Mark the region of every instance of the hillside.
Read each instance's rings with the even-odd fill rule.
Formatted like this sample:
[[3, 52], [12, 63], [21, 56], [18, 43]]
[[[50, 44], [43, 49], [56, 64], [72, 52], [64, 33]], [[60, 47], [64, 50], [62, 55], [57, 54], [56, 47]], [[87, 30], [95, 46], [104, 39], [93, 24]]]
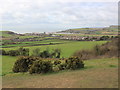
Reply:
[[9, 37], [20, 35], [11, 31], [0, 31], [0, 36], [4, 37], [2, 38]]
[[97, 34], [110, 35], [116, 35], [118, 32], [118, 26], [114, 25], [110, 25], [112, 26], [101, 28], [81, 28], [69, 29], [62, 31], [57, 32], [58, 34], [61, 33], [73, 33], [86, 34]]
[[97, 59], [95, 60], [88, 60], [84, 62], [85, 64], [85, 68], [81, 70], [77, 69], [79, 70], [71, 71], [73, 70], [67, 71], [68, 70], [54, 73], [40, 74], [36, 74], [30, 75], [27, 73], [14, 73], [10, 70], [12, 70], [12, 66], [14, 63], [16, 59], [16, 57], [4, 56], [3, 57], [3, 71], [7, 73], [2, 78], [3, 82], [3, 88], [38, 88], [118, 88], [118, 59], [116, 58]]

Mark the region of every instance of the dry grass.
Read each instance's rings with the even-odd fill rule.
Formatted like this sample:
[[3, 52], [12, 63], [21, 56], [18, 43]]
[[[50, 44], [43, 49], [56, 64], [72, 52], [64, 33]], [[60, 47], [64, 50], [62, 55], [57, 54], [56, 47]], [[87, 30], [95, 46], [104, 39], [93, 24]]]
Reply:
[[118, 77], [117, 79], [118, 75], [117, 73], [118, 69], [116, 68], [109, 68], [111, 69], [107, 68], [107, 69], [102, 68], [102, 69], [81, 70], [80, 72], [80, 70], [63, 73], [57, 74], [45, 75], [43, 76], [39, 75], [29, 76], [31, 75], [27, 76], [25, 75], [21, 76], [17, 75], [18, 76], [11, 76], [3, 77], [3, 87], [14, 88], [12, 87], [17, 88], [117, 88], [118, 86]]
[[86, 68], [81, 70], [69, 71], [63, 71], [56, 73], [49, 74], [51, 73], [39, 75], [38, 74], [30, 75], [26, 73], [24, 74], [19, 73], [17, 74], [9, 74], [5, 76], [3, 76], [3, 88], [117, 88], [118, 86], [118, 66], [117, 59], [113, 59], [115, 58], [111, 59], [103, 59], [95, 60], [85, 61]]

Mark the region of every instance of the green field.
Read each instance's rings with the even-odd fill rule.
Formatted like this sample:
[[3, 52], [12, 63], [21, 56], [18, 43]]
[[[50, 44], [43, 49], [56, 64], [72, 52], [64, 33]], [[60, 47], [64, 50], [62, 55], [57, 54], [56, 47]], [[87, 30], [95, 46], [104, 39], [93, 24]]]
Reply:
[[2, 75], [6, 75], [7, 74], [12, 73], [12, 68], [14, 64], [15, 60], [16, 62], [17, 57], [7, 56], [2, 56]]
[[40, 74], [41, 75], [37, 74], [31, 75], [27, 73], [12, 73], [12, 68], [14, 63], [16, 59], [15, 57], [5, 56], [4, 55], [2, 60], [3, 62], [3, 75], [2, 80], [3, 78], [2, 84], [3, 82], [3, 89], [4, 87], [9, 88], [35, 88], [33, 87], [40, 88], [117, 88], [118, 86], [118, 59], [116, 58], [110, 58], [102, 59], [92, 60], [84, 61], [85, 65], [85, 68], [81, 70], [74, 70], [76, 71], [68, 70], [62, 71], [54, 73]]
[[[78, 70], [73, 70], [75, 71], [70, 70], [66, 70], [52, 73], [40, 74], [35, 74], [31, 75], [27, 73], [13, 73], [12, 70], [14, 64], [17, 59], [17, 57], [7, 56], [2, 56], [2, 60], [1, 58], [2, 64], [2, 73], [1, 75], [3, 80], [2, 81], [3, 89], [4, 87], [7, 88], [42, 88], [117, 88], [118, 86], [118, 59], [116, 58], [108, 58], [98, 59], [88, 60], [84, 61], [85, 67], [84, 69]], [[57, 40], [44, 40], [46, 41], [36, 42], [33, 43], [49, 43], [53, 42], [62, 43], [62, 44], [51, 45], [33, 46], [27, 46], [24, 48], [29, 48], [30, 50], [30, 54], [31, 54], [33, 49], [37, 48], [41, 48], [41, 51], [47, 48], [51, 50], [53, 49], [60, 48], [62, 52], [61, 55], [61, 57], [65, 57], [66, 58], [71, 56], [74, 52], [78, 50], [86, 49], [88, 50], [93, 48], [96, 44], [100, 45], [106, 42], [107, 41], [75, 41]], [[18, 49], [19, 47], [19, 45], [14, 47], [8, 48], [4, 48], [5, 50], [9, 50]], [[26, 43], [30, 44], [33, 42], [23, 42]]]
[[[58, 48], [61, 49], [61, 57], [68, 57], [72, 55], [73, 55], [73, 53], [79, 50], [85, 49], [89, 49], [87, 50], [91, 49], [96, 45], [100, 45], [106, 42], [107, 41], [68, 41], [64, 40], [63, 42], [63, 40], [55, 41], [57, 40], [53, 41], [55, 40], [51, 41], [47, 40], [49, 41], [43, 41], [40, 43], [51, 43], [49, 42], [56, 43], [62, 43], [64, 44], [50, 45], [34, 46], [28, 46], [24, 48], [29, 48], [30, 50], [30, 56], [31, 54], [33, 49], [38, 48], [42, 49], [41, 50], [41, 51], [46, 49], [47, 48], [51, 50], [54, 49]], [[20, 47], [12, 47], [10, 48], [3, 48], [6, 50], [17, 49]]]

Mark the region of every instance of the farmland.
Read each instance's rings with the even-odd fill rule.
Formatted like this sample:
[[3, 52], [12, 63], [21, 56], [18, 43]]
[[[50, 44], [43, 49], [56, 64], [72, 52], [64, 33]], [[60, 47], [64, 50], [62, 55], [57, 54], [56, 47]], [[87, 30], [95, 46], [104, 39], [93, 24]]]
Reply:
[[[2, 64], [2, 73], [0, 76], [2, 76], [2, 83], [3, 88], [48, 88], [117, 88], [118, 86], [118, 61], [117, 57], [113, 57], [111, 58], [107, 57], [103, 57], [99, 59], [93, 58], [95, 59], [85, 60], [84, 63], [85, 64], [84, 68], [75, 70], [68, 70], [66, 69], [58, 72], [35, 74], [30, 75], [28, 72], [20, 73], [14, 73], [12, 70], [13, 66], [18, 58], [20, 56], [17, 56], [3, 55], [1, 60]], [[45, 50], [50, 50], [48, 51], [52, 52], [52, 50], [59, 49], [61, 50], [60, 56], [61, 57], [56, 59], [61, 59], [61, 61], [70, 57], [77, 51], [82, 50], [91, 50], [95, 47], [93, 46], [105, 44], [106, 42], [110, 42], [110, 40], [93, 41], [89, 41], [83, 40], [84, 41], [74, 40], [64, 40], [57, 38], [59, 37], [45, 36], [47, 35], [43, 36], [21, 36], [17, 34], [15, 34], [15, 37], [20, 39], [18, 40], [25, 40], [25, 41], [18, 41], [14, 42], [11, 40], [13, 42], [7, 42], [8, 38], [6, 34], [6, 32], [5, 31], [3, 35], [7, 38], [3, 41], [5, 41], [5, 43], [2, 47], [1, 45], [1, 49], [3, 49], [6, 51], [12, 50], [16, 50], [22, 47], [26, 49], [29, 49], [29, 53], [30, 57], [33, 53], [33, 50], [37, 49], [41, 52]], [[13, 38], [11, 34], [9, 37], [11, 37]], [[33, 39], [33, 41], [29, 41], [32, 39]], [[7, 31], [8, 35], [10, 32], [8, 33]], [[51, 60], [53, 60], [52, 57]], [[28, 41], [26, 41], [27, 40], [28, 38]]]
[[[93, 47], [94, 46], [98, 44], [99, 45], [100, 45], [106, 42], [107, 41], [88, 41], [90, 42], [86, 41], [68, 41], [64, 40], [66, 41], [61, 40], [63, 41], [59, 40], [55, 40], [49, 41], [51, 40], [48, 40], [44, 41], [38, 42], [43, 44], [48, 43], [61, 43], [63, 44], [52, 45], [48, 45], [34, 46], [28, 46], [24, 48], [29, 48], [30, 50], [30, 55], [32, 51], [32, 50], [36, 48], [40, 48], [41, 50], [45, 50], [47, 48], [51, 50], [54, 49], [58, 48], [61, 49], [62, 53], [61, 51], [61, 57], [68, 57], [72, 55], [75, 51], [82, 49], [92, 49]], [[12, 47], [14, 48], [10, 47], [12, 48], [4, 48], [2, 49], [8, 50], [15, 49], [19, 48], [19, 44], [17, 47]]]

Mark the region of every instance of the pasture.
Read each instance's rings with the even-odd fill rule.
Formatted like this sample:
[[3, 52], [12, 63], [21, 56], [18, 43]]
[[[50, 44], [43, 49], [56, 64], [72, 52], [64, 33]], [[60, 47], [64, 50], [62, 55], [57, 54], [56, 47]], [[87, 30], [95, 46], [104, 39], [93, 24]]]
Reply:
[[[86, 68], [74, 70], [65, 70], [57, 72], [42, 74], [35, 74], [31, 75], [27, 73], [13, 73], [12, 70], [14, 64], [17, 59], [17, 57], [7, 56], [2, 56], [1, 63], [2, 61], [2, 84], [3, 88], [44, 88], [118, 88], [118, 59], [116, 58], [108, 58], [98, 59], [88, 60], [84, 61], [85, 67]], [[42, 50], [49, 49], [50, 51], [57, 48], [61, 49], [61, 57], [69, 58], [74, 52], [78, 50], [87, 49], [87, 50], [91, 49], [96, 45], [100, 45], [108, 41], [76, 41], [56, 40], [50, 41], [52, 40], [44, 40], [46, 41], [36, 42], [37, 43], [55, 43], [55, 42], [60, 43], [62, 44], [49, 45], [31, 46], [27, 46], [24, 48], [29, 48], [30, 50], [30, 54], [32, 54], [32, 50], [36, 48], [40, 48], [42, 52]], [[19, 47], [19, 45], [14, 47], [8, 48], [4, 48], [2, 49], [9, 50], [18, 49]], [[25, 42], [29, 44], [33, 43], [31, 42]]]
[[[65, 57], [65, 58], [70, 56], [73, 55], [74, 52], [80, 50], [85, 49], [89, 49], [87, 50], [91, 49], [96, 45], [100, 45], [106, 42], [107, 41], [74, 41], [60, 40], [47, 40], [38, 42], [36, 42], [40, 44], [41, 42], [41, 44], [54, 43], [61, 43], [59, 44], [54, 44], [48, 45], [44, 45], [30, 46], [25, 46], [25, 48], [29, 48], [30, 50], [30, 56], [32, 53], [33, 49], [38, 48], [42, 49], [40, 50], [42, 51], [46, 49], [49, 49], [50, 50], [58, 48], [61, 49], [61, 57]], [[17, 49], [21, 46], [17, 45], [19, 46], [8, 48], [4, 48], [2, 49], [8, 50]], [[37, 43], [35, 42], [34, 42], [32, 43]]]
[[84, 62], [85, 64], [85, 68], [80, 70], [79, 69], [77, 70], [71, 71], [73, 70], [67, 70], [53, 73], [41, 74], [35, 74], [31, 75], [27, 73], [12, 73], [11, 71], [13, 64], [15, 61], [15, 57], [13, 57], [3, 56], [3, 72], [4, 74], [2, 78], [3, 79], [2, 84], [3, 82], [3, 88], [32, 88], [36, 87], [37, 88], [117, 88], [118, 86], [118, 59], [116, 58], [99, 59], [93, 60], [89, 60]]

